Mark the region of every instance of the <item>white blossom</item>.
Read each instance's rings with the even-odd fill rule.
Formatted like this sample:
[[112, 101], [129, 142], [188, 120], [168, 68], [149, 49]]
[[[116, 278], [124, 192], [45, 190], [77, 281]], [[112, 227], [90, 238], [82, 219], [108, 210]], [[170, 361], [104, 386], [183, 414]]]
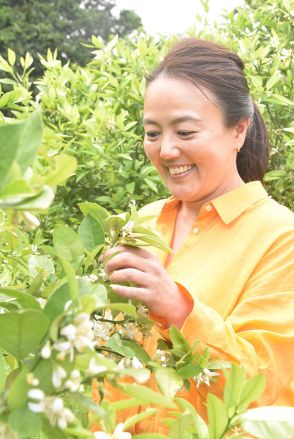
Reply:
[[139, 359], [135, 356], [132, 359], [132, 367], [136, 369], [144, 368], [143, 367], [143, 365]]
[[67, 427], [68, 423], [72, 423], [75, 419], [73, 414], [70, 409], [64, 407], [64, 404], [62, 399], [58, 397], [47, 397], [45, 401], [45, 409], [44, 414], [48, 417], [49, 421], [52, 426], [57, 426], [61, 429], [65, 429]]
[[51, 344], [49, 340], [48, 340], [41, 350], [41, 352], [40, 354], [43, 359], [47, 359], [51, 357]]
[[155, 358], [158, 359], [161, 364], [162, 367], [167, 367], [168, 358], [165, 351], [160, 349], [157, 349], [155, 354]]
[[219, 373], [210, 371], [209, 369], [205, 368], [204, 368], [202, 372], [198, 374], [195, 378], [197, 385], [197, 389], [201, 383], [205, 383], [207, 386], [211, 386], [210, 385], [211, 378], [212, 378], [219, 375]]
[[27, 374], [27, 383], [32, 386], [36, 386], [39, 385], [39, 380], [35, 377], [33, 373], [32, 372]]
[[80, 371], [76, 369], [75, 369], [71, 372], [70, 376], [70, 380], [69, 378], [65, 383], [64, 386], [72, 392], [76, 392], [80, 390], [81, 383], [80, 379], [81, 379], [80, 375]]
[[107, 367], [98, 363], [97, 359], [93, 358], [92, 357], [89, 363], [88, 369], [88, 373], [90, 376], [95, 375], [99, 375], [97, 374], [102, 373], [106, 371], [107, 371]]
[[67, 375], [66, 371], [65, 370], [62, 366], [58, 365], [57, 365], [54, 370], [52, 374], [52, 383], [55, 388], [57, 388], [61, 387], [62, 383], [62, 382]]
[[32, 401], [28, 401], [28, 407], [32, 412], [39, 413], [43, 413], [47, 417], [49, 421], [52, 426], [57, 426], [61, 429], [65, 429], [69, 423], [73, 422], [75, 418], [73, 414], [70, 409], [64, 407], [63, 399], [55, 396], [45, 396], [44, 392], [40, 389], [30, 389], [28, 392], [28, 396]]
[[133, 233], [133, 229], [135, 225], [134, 221], [130, 220], [122, 227], [122, 229], [121, 230], [123, 239], [124, 238], [132, 238], [134, 237]]
[[94, 435], [95, 439], [131, 439], [132, 437], [131, 433], [123, 431], [124, 427], [124, 425], [123, 423], [119, 423], [116, 427], [112, 434], [110, 434], [100, 431], [94, 433]]
[[128, 322], [130, 323], [126, 323], [119, 332], [120, 332], [123, 337], [125, 337], [129, 338], [133, 340], [138, 338], [141, 334], [141, 332], [137, 324], [133, 322]]
[[89, 282], [89, 283], [93, 283], [97, 281], [98, 281], [98, 276], [95, 274], [91, 274], [87, 276], [85, 276], [86, 278]]
[[28, 397], [34, 401], [29, 401], [28, 406], [28, 407], [32, 412], [39, 413], [44, 411], [45, 407], [45, 395], [43, 391], [39, 389], [30, 389], [28, 392]]
[[64, 359], [66, 355], [69, 355], [71, 361], [73, 361], [74, 355], [74, 350], [76, 350], [80, 353], [84, 352], [87, 347], [93, 350], [95, 345], [94, 339], [93, 324], [88, 314], [84, 313], [81, 313], [77, 315], [72, 323], [62, 328], [59, 334], [66, 339], [64, 340], [60, 339], [54, 343], [54, 348], [61, 353], [56, 357], [59, 359]]
[[108, 340], [111, 332], [112, 330], [112, 326], [110, 323], [104, 322], [97, 320], [99, 321], [94, 321], [93, 329], [94, 333], [97, 338], [101, 338], [103, 340]]

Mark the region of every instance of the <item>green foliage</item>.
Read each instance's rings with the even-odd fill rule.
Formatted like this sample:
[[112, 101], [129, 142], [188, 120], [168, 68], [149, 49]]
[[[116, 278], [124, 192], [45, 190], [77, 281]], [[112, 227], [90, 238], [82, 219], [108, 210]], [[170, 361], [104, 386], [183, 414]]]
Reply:
[[228, 41], [228, 33], [230, 37], [230, 46], [239, 53], [244, 61], [249, 85], [252, 95], [258, 104], [269, 130], [271, 147], [271, 156], [269, 169], [265, 178], [266, 187], [276, 200], [292, 208], [294, 201], [294, 175], [293, 171], [294, 157], [294, 143], [293, 139], [294, 125], [293, 115], [294, 103], [293, 44], [293, 2], [289, 0], [262, 1], [258, 0], [247, 0], [245, 6], [233, 11], [227, 15], [227, 19], [223, 27], [219, 31], [222, 38]]
[[[49, 47], [54, 50], [57, 46], [64, 61], [69, 59], [74, 63], [83, 65], [90, 60], [90, 52], [84, 49], [82, 44], [90, 44], [92, 35], [99, 36], [106, 41], [111, 34], [125, 35], [142, 25], [140, 17], [132, 11], [122, 10], [118, 19], [113, 15], [112, 10], [115, 5], [115, 1], [95, 0], [82, 1], [76, 0], [41, 2], [29, 0], [12, 1], [0, 0], [0, 53], [4, 55], [8, 48], [13, 49], [19, 58], [29, 52], [36, 58], [38, 52], [44, 55]], [[9, 61], [13, 65], [16, 61], [14, 53], [10, 52]], [[37, 63], [34, 77], [42, 71], [41, 65]]]
[[[10, 439], [31, 437], [41, 439], [94, 438], [89, 429], [89, 410], [107, 435], [120, 429], [127, 430], [144, 418], [155, 415], [158, 406], [168, 408], [168, 436], [152, 433], [133, 435], [139, 439], [174, 438], [189, 439], [248, 438], [246, 431], [264, 438], [291, 436], [293, 414], [285, 409], [275, 416], [266, 408], [256, 412], [246, 411], [253, 401], [259, 398], [265, 385], [261, 374], [248, 378], [242, 367], [221, 361], [210, 361], [208, 350], [198, 353], [197, 342], [191, 346], [178, 328], [170, 327], [170, 341], [159, 339], [157, 353], [152, 358], [138, 341], [137, 334], [148, 336], [153, 323], [141, 305], [119, 297], [112, 290], [99, 257], [106, 247], [121, 244], [137, 246], [152, 245], [164, 251], [171, 251], [152, 230], [147, 229], [132, 200], [140, 206], [166, 195], [166, 190], [143, 154], [141, 121], [145, 78], [172, 42], [137, 34], [132, 40], [113, 38], [107, 45], [98, 37], [92, 36], [93, 59], [84, 67], [61, 63], [53, 46], [41, 60], [45, 73], [36, 81], [37, 95], [32, 94], [31, 73], [35, 61], [29, 53], [23, 55], [18, 68], [16, 52], [11, 49], [0, 58], [1, 77], [0, 82], [0, 244], [0, 332], [0, 436]], [[225, 26], [214, 28], [214, 37], [238, 51], [246, 62], [249, 82], [269, 127], [273, 146], [270, 168], [266, 178], [268, 188], [278, 201], [289, 205], [293, 204], [293, 123], [291, 119], [293, 80], [291, 68], [293, 55], [289, 1], [252, 0], [228, 15]], [[207, 404], [209, 423], [205, 423], [189, 402], [177, 397], [177, 392], [184, 386], [207, 386], [218, 379], [219, 372], [227, 376], [223, 400], [209, 393]], [[105, 380], [124, 391], [130, 398], [110, 403], [103, 399]], [[127, 420], [122, 426], [117, 424], [116, 411], [150, 404], [154, 406]], [[98, 406], [91, 401], [90, 388], [92, 377], [96, 379], [102, 402]], [[143, 385], [153, 372], [159, 389], [154, 391]], [[52, 404], [57, 404], [59, 416], [52, 417]], [[43, 4], [35, 14], [44, 13], [48, 5]], [[236, 431], [242, 424], [244, 431], [240, 437]], [[275, 22], [269, 17], [272, 13], [279, 17]], [[135, 383], [125, 382], [125, 377], [132, 378]], [[202, 36], [209, 36], [208, 26]]]

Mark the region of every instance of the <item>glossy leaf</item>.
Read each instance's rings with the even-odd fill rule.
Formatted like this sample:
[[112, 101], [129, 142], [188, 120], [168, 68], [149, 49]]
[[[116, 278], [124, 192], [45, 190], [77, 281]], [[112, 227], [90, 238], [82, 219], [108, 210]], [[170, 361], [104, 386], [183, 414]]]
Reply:
[[174, 369], [168, 367], [164, 368], [160, 368], [156, 369], [155, 374], [156, 381], [159, 388], [164, 395], [173, 398], [183, 385], [183, 380], [177, 373]]
[[16, 357], [16, 358], [21, 359], [38, 348], [48, 329], [49, 321], [45, 314], [37, 310], [29, 309], [31, 310], [24, 310], [2, 314], [0, 314], [0, 331], [1, 335], [0, 342], [0, 346], [8, 352]]
[[18, 438], [27, 438], [37, 434], [41, 430], [42, 422], [41, 415], [31, 412], [28, 408], [24, 407], [22, 408], [18, 408], [11, 412], [8, 418], [8, 423], [12, 429], [18, 433]]
[[97, 245], [104, 244], [105, 239], [104, 232], [103, 228], [100, 221], [94, 218], [91, 214], [86, 215], [78, 229], [78, 234], [84, 245], [87, 250], [93, 250]]
[[226, 406], [223, 401], [219, 399], [219, 398], [212, 394], [208, 394], [207, 403], [208, 420], [209, 422], [208, 427], [209, 435], [209, 439], [221, 439], [226, 430], [228, 423], [228, 415]]

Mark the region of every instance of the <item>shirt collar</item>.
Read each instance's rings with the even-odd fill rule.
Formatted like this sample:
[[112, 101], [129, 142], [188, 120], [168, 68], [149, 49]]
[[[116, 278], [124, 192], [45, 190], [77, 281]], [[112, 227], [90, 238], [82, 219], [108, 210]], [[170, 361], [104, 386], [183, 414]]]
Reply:
[[268, 197], [267, 193], [260, 181], [254, 181], [243, 185], [212, 200], [211, 199], [211, 203], [214, 207], [221, 218], [225, 224], [229, 224], [242, 214], [246, 210], [259, 201]]
[[[262, 185], [260, 181], [254, 181], [245, 184], [210, 201], [211, 202], [205, 203], [204, 207], [208, 204], [212, 204], [220, 217], [225, 224], [229, 224], [242, 214], [246, 210], [260, 200], [268, 198], [268, 194]], [[173, 197], [168, 198], [162, 208], [159, 221], [165, 219], [165, 214], [169, 218], [172, 211], [177, 210], [179, 202], [179, 200]]]

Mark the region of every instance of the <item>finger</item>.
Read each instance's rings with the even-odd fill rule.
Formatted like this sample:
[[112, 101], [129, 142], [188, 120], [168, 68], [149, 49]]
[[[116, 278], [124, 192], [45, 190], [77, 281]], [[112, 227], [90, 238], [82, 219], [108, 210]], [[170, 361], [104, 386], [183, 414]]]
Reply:
[[127, 251], [125, 251], [120, 253], [116, 254], [105, 264], [105, 268], [108, 273], [112, 273], [113, 271], [120, 270], [124, 268], [133, 268], [142, 272], [149, 271], [149, 265], [148, 260]]
[[127, 268], [125, 269], [121, 269], [113, 272], [110, 277], [110, 281], [113, 283], [132, 282], [136, 284], [141, 287], [147, 287], [148, 285], [149, 276], [141, 271], [133, 268]]
[[105, 262], [116, 254], [121, 252], [125, 250], [125, 247], [123, 246], [117, 246], [110, 248], [105, 251], [100, 257], [101, 261], [104, 262]]
[[147, 290], [144, 288], [134, 287], [130, 287], [116, 284], [112, 284], [109, 286], [111, 286], [114, 291], [114, 292], [123, 297], [127, 297], [131, 299], [136, 299], [143, 302], [144, 303], [147, 296]]
[[144, 249], [137, 247], [125, 245], [120, 245], [113, 247], [105, 251], [101, 257], [102, 261], [106, 261], [105, 260], [110, 258], [118, 253], [125, 252], [131, 253], [132, 254], [137, 255], [143, 258], [149, 258], [153, 256], [152, 253]]

